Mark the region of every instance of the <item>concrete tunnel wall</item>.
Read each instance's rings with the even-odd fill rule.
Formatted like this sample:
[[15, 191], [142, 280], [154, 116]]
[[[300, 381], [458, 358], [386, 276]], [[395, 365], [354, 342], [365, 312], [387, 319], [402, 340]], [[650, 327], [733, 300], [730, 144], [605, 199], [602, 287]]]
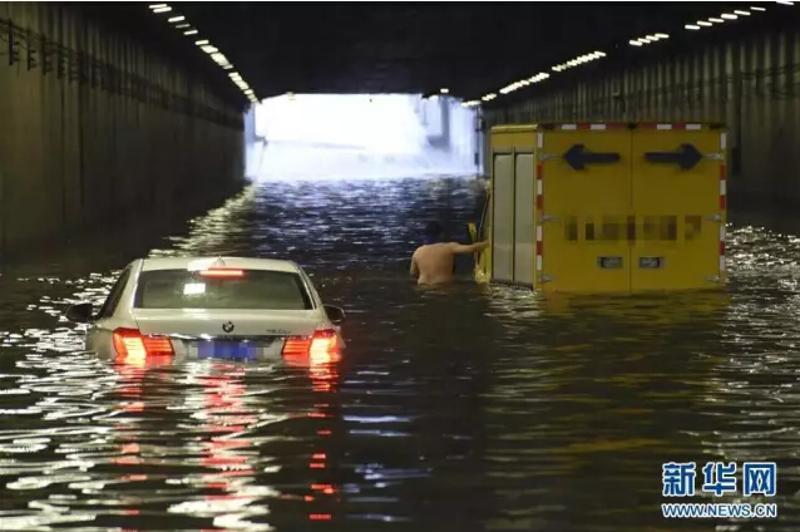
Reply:
[[719, 42], [665, 56], [651, 56], [638, 65], [609, 69], [601, 63], [593, 73], [571, 84], [547, 92], [544, 85], [532, 90], [532, 95], [505, 104], [500, 100], [484, 110], [485, 126], [503, 123], [526, 123], [588, 121], [722, 122], [728, 127], [729, 159], [729, 197], [733, 207], [796, 207], [800, 202], [800, 60], [800, 29], [756, 33], [744, 39]]
[[225, 102], [199, 77], [134, 38], [100, 25], [76, 7], [49, 3], [0, 3], [0, 254], [8, 254], [46, 240], [57, 239], [113, 221], [134, 222], [169, 209], [209, 206], [242, 184], [244, 168], [241, 105]]

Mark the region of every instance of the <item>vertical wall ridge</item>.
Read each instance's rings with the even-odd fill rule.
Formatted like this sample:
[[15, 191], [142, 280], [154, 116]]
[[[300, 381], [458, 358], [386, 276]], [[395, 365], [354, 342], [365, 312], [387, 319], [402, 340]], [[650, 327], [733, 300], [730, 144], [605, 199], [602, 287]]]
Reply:
[[0, 191], [0, 251], [8, 252], [33, 242], [65, 236], [110, 221], [132, 220], [179, 207], [208, 206], [244, 182], [242, 104], [220, 95], [211, 83], [189, 67], [158, 51], [153, 45], [95, 21], [79, 6], [48, 3], [0, 3]]
[[499, 100], [483, 112], [488, 126], [503, 123], [533, 123], [567, 121], [689, 121], [722, 122], [729, 128], [731, 145], [731, 198], [735, 205], [759, 203], [793, 208], [800, 202], [800, 151], [793, 146], [792, 139], [800, 137], [800, 99], [797, 94], [800, 81], [800, 64], [798, 60], [799, 32], [791, 29], [765, 31], [742, 38], [706, 44], [694, 50], [662, 56], [649, 63], [622, 66], [577, 80], [569, 86], [555, 87], [549, 91], [542, 85], [531, 96], [521, 96], [507, 104]]

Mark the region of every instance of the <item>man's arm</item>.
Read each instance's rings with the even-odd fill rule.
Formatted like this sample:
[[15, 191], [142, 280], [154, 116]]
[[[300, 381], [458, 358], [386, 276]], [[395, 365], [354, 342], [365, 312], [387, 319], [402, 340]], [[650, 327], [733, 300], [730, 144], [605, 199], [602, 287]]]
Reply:
[[455, 242], [450, 243], [450, 248], [453, 253], [458, 254], [462, 254], [475, 253], [480, 251], [488, 247], [489, 243], [488, 241], [484, 241], [471, 244], [462, 244]]

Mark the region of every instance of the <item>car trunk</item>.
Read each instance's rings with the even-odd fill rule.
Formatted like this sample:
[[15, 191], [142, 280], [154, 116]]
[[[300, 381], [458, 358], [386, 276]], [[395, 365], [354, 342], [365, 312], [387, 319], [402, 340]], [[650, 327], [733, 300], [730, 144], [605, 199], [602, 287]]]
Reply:
[[274, 359], [280, 357], [287, 336], [310, 336], [321, 323], [319, 315], [316, 311], [288, 311], [189, 309], [134, 309], [133, 314], [141, 333], [147, 335], [166, 335], [171, 337], [171, 342], [176, 355], [192, 358], [221, 358], [242, 360], [251, 359]]
[[227, 337], [292, 336], [311, 335], [317, 326], [321, 325], [319, 314], [313, 310], [286, 311], [282, 310], [173, 309], [133, 309], [133, 316], [142, 334], [177, 335], [195, 337]]

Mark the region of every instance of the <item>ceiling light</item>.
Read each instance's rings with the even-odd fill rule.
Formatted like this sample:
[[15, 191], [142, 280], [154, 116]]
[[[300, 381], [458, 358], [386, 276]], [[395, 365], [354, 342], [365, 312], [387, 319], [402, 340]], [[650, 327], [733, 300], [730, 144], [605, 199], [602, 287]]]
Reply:
[[215, 53], [219, 51], [215, 46], [211, 45], [204, 45], [200, 47], [203, 51], [209, 54]]
[[751, 13], [745, 10], [740, 10], [736, 9], [738, 10], [734, 10], [734, 13], [739, 15], [746, 16], [750, 16], [751, 14]]
[[697, 21], [696, 24], [700, 26], [709, 27], [713, 25], [712, 23], [705, 21]]
[[719, 18], [711, 17], [707, 20], [710, 22], [719, 23], [724, 23], [725, 21], [726, 20]]
[[669, 34], [661, 33], [656, 33], [655, 36], [662, 39], [667, 39], [670, 37]]
[[163, 13], [172, 11], [172, 8], [168, 6], [164, 6], [166, 7], [162, 7], [154, 9], [153, 8], [153, 13], [157, 14], [159, 13]]
[[173, 23], [180, 22], [185, 20], [185, 16], [174, 16], [169, 18], [168, 17], [168, 22]]
[[775, 3], [783, 5], [786, 5], [790, 6], [794, 5], [794, 3], [793, 1], [783, 0], [776, 0], [776, 2]]
[[228, 60], [224, 54], [218, 52], [216, 53], [210, 54], [210, 57], [217, 63], [221, 65], [226, 64], [228, 64]]
[[724, 13], [720, 15], [723, 19], [730, 20], [734, 20], [738, 19], [738, 16], [733, 14], [728, 13]]
[[167, 7], [168, 7], [168, 4], [164, 3], [159, 3], [161, 4], [152, 4], [147, 7], [153, 10], [156, 9]]
[[187, 28], [191, 27], [191, 25], [187, 23], [183, 23], [181, 24], [175, 25], [176, 29], [180, 29]]
[[190, 29], [192, 30], [187, 30], [183, 32], [183, 34], [188, 36], [190, 35], [194, 35], [199, 33], [197, 29]]
[[750, 9], [753, 11], [762, 12], [766, 11], [766, 8], [758, 6], [750, 6]]
[[221, 65], [224, 70], [229, 70], [235, 67], [229, 63], [227, 64]]
[[684, 27], [688, 30], [694, 30], [692, 31], [699, 30], [700, 30], [700, 26], [690, 24], [686, 24]]
[[444, 87], [440, 89], [440, 93], [443, 94], [449, 94], [449, 88]]

